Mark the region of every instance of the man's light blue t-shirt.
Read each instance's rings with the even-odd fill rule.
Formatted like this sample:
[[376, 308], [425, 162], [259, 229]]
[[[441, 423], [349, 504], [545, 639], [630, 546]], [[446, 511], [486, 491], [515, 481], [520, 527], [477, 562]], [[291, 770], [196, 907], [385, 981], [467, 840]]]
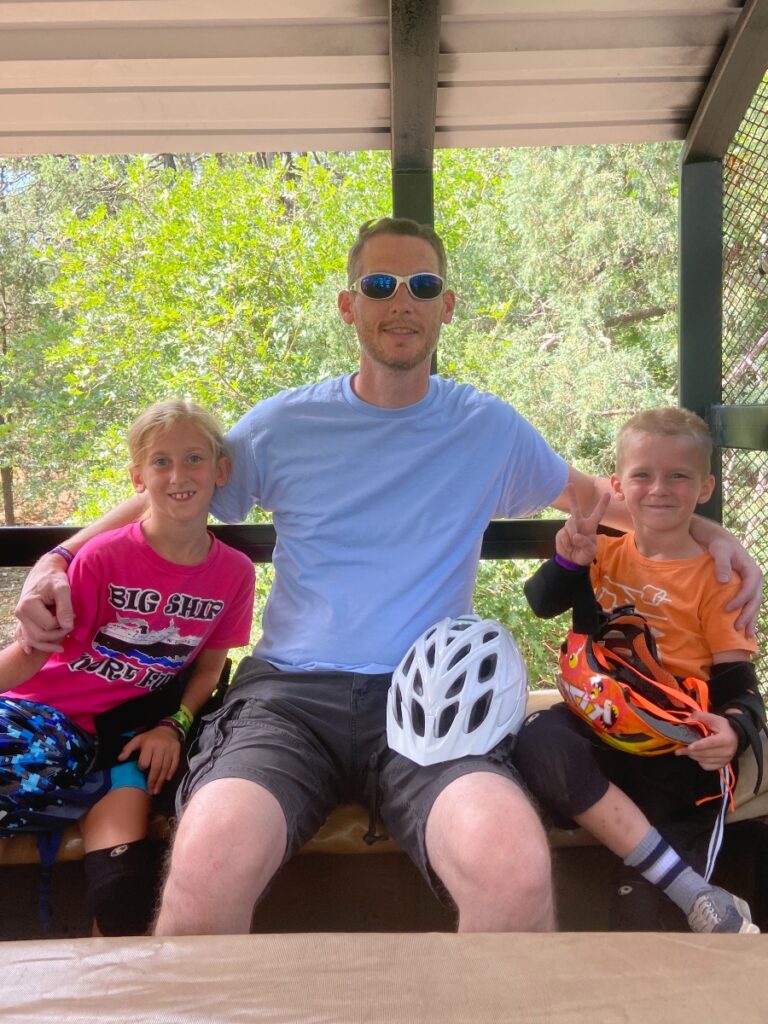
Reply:
[[331, 669], [369, 673], [392, 671], [415, 638], [441, 618], [469, 613], [483, 533], [491, 518], [529, 516], [552, 502], [567, 484], [567, 467], [529, 423], [499, 398], [433, 375], [426, 398], [401, 410], [377, 407], [357, 399], [347, 376], [280, 393], [258, 404], [239, 421], [227, 437], [235, 465], [230, 482], [215, 494], [211, 512], [223, 522], [241, 522], [255, 504], [272, 512], [278, 539], [274, 552], [275, 580], [264, 613], [263, 634], [253, 653], [280, 668]]

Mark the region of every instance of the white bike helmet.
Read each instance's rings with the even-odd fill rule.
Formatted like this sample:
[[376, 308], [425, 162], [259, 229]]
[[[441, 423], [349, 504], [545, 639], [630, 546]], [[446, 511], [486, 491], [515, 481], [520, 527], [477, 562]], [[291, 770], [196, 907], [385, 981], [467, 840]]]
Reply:
[[528, 688], [526, 667], [517, 646], [508, 631], [496, 621], [468, 616], [455, 619], [446, 618], [428, 629], [411, 647], [393, 674], [387, 705], [387, 739], [391, 748], [421, 765], [430, 765], [469, 755], [484, 755], [505, 737], [518, 731], [525, 715]]

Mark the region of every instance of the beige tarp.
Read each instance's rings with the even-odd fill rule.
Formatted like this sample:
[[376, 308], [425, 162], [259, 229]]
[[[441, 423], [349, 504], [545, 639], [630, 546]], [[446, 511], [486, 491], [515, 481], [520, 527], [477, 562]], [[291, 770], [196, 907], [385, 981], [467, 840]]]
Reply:
[[237, 1024], [254, 1021], [260, 1024], [347, 1024], [432, 1024], [506, 1022], [522, 1024], [764, 1024], [768, 1018], [768, 936], [571, 933], [547, 935], [460, 935], [430, 934], [311, 934], [155, 939], [87, 939], [40, 942], [13, 942], [0, 945], [0, 1020], [54, 1024], [130, 1021], [136, 1024]]

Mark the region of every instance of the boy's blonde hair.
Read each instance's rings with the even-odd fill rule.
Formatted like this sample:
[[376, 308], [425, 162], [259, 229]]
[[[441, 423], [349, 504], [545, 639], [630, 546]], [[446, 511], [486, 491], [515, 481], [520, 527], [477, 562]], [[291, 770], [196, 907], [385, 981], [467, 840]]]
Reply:
[[694, 441], [700, 455], [700, 467], [706, 476], [710, 474], [713, 443], [709, 429], [704, 420], [694, 413], [686, 409], [677, 407], [660, 407], [641, 412], [629, 419], [621, 428], [616, 440], [616, 472], [620, 471], [626, 452], [626, 446], [629, 435], [642, 433], [658, 436], [684, 436]]
[[188, 422], [198, 429], [210, 444], [215, 459], [228, 455], [223, 433], [218, 423], [210, 413], [199, 405], [187, 400], [174, 399], [159, 402], [145, 409], [137, 418], [129, 430], [128, 444], [132, 468], [139, 467], [151, 447], [156, 436], [165, 432], [180, 422]]

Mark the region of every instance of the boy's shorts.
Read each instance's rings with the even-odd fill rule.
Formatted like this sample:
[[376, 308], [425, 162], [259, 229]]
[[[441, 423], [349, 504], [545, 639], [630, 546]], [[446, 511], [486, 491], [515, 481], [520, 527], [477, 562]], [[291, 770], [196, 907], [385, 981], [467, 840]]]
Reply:
[[374, 827], [378, 815], [387, 832], [411, 858], [440, 898], [446, 894], [428, 864], [425, 843], [426, 820], [437, 796], [447, 785], [464, 775], [482, 771], [500, 775], [520, 785], [518, 774], [508, 763], [511, 741], [506, 740], [487, 755], [467, 757], [424, 768], [389, 749], [386, 740], [386, 703], [391, 674], [373, 675], [339, 672], [294, 672], [278, 670], [266, 662], [250, 656], [241, 663], [221, 709], [205, 718], [203, 728], [189, 755], [189, 770], [181, 785], [177, 799], [179, 812], [199, 787], [221, 778], [241, 778], [260, 784], [278, 800], [286, 819], [288, 838], [284, 861], [304, 846], [317, 832], [332, 809], [340, 803], [357, 802], [369, 809]]
[[571, 828], [575, 826], [574, 818], [593, 806], [606, 794], [610, 782], [615, 784], [638, 806], [676, 852], [698, 871], [707, 870], [710, 843], [717, 818], [724, 812], [718, 773], [704, 770], [692, 759], [669, 754], [647, 757], [626, 753], [607, 744], [562, 702], [527, 717], [520, 731], [514, 754], [516, 766], [547, 820], [560, 827]]

